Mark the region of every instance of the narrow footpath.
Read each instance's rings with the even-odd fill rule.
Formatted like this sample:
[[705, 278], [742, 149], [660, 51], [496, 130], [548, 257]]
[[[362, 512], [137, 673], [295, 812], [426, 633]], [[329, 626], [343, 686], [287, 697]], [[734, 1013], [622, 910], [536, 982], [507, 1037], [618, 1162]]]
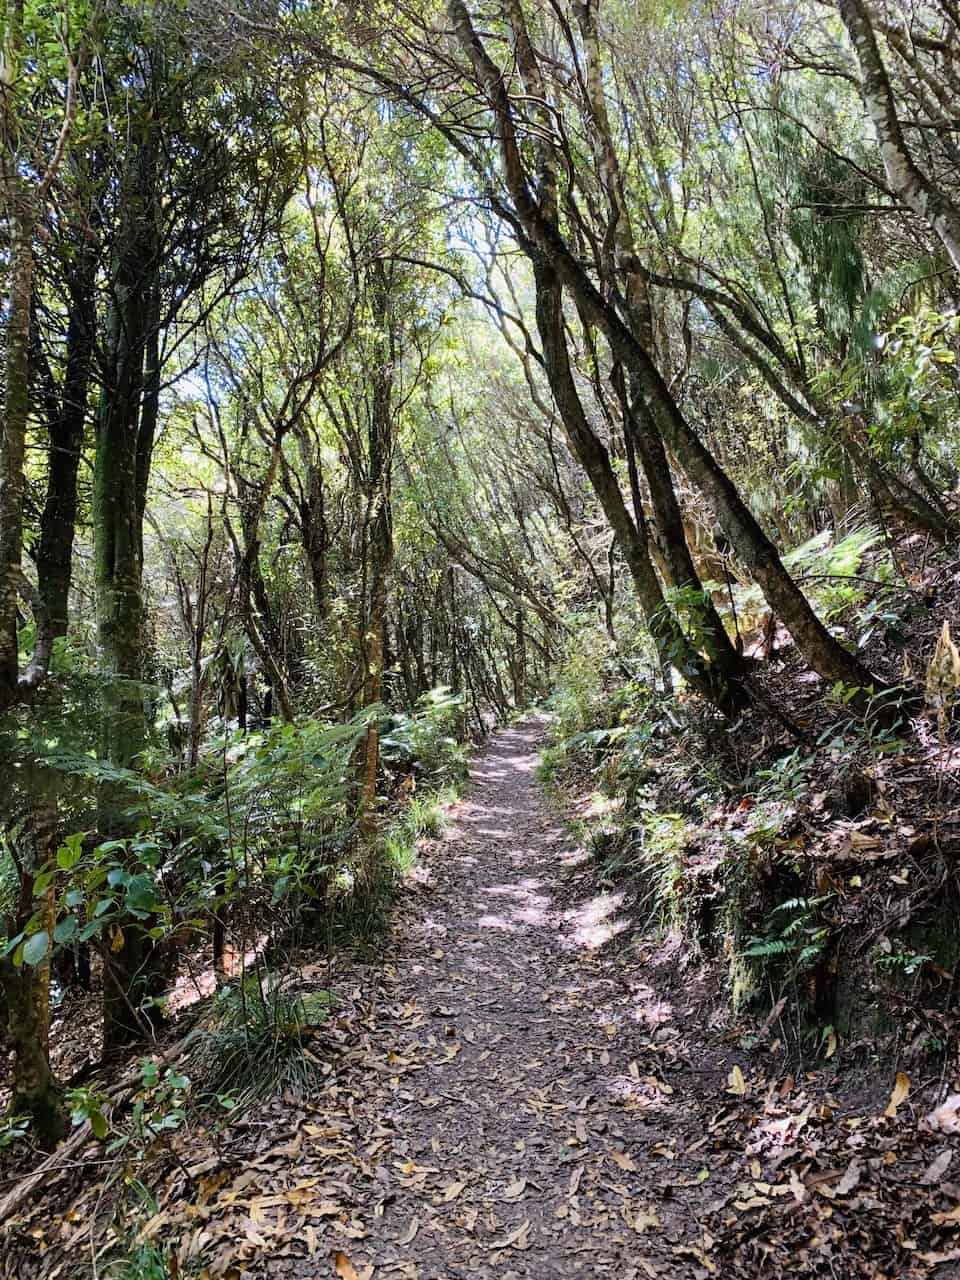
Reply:
[[685, 1014], [657, 996], [642, 978], [616, 892], [583, 894], [582, 852], [573, 849], [558, 813], [551, 811], [535, 774], [543, 723], [536, 720], [497, 735], [475, 762], [470, 787], [432, 861], [434, 890], [417, 898], [419, 910], [400, 919], [388, 973], [389, 1007], [381, 1010], [376, 1034], [394, 1078], [358, 1106], [369, 1118], [375, 1196], [362, 1238], [344, 1249], [358, 1275], [424, 1277], [516, 1277], [710, 1275], [710, 1237], [697, 1218], [716, 1199], [709, 1182], [709, 1113], [724, 1109], [724, 1092], [703, 1097], [680, 1029]]

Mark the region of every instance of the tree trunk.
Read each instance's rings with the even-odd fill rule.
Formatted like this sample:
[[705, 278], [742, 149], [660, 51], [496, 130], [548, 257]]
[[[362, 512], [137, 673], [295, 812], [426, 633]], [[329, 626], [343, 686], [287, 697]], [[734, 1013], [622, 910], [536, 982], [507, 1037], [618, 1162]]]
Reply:
[[[132, 767], [146, 743], [146, 713], [144, 695], [144, 610], [142, 592], [142, 541], [143, 505], [152, 451], [154, 419], [151, 398], [157, 375], [151, 366], [149, 383], [145, 382], [145, 359], [154, 346], [159, 268], [153, 208], [156, 160], [150, 143], [142, 143], [128, 159], [122, 192], [121, 227], [113, 268], [105, 338], [106, 371], [96, 416], [96, 451], [93, 494], [94, 562], [99, 660], [103, 681], [100, 752], [103, 758], [123, 768]], [[111, 1051], [141, 1038], [159, 1016], [152, 1000], [163, 992], [159, 951], [139, 926], [130, 926], [117, 950], [104, 951], [104, 1047]], [[108, 784], [100, 787], [99, 833], [119, 837], [129, 834], [128, 794], [122, 786]]]
[[960, 210], [933, 181], [921, 171], [908, 147], [898, 115], [893, 91], [880, 52], [867, 8], [862, 0], [839, 0], [839, 11], [850, 38], [862, 75], [861, 94], [876, 131], [889, 186], [911, 210], [926, 221], [940, 239], [955, 270], [960, 271]]
[[547, 376], [572, 451], [585, 470], [624, 557], [661, 664], [676, 666], [696, 689], [729, 714], [743, 703], [743, 691], [721, 672], [709, 667], [687, 640], [665, 600], [649, 554], [646, 530], [638, 528], [631, 518], [605, 448], [588, 423], [572, 374], [563, 326], [561, 283], [552, 266], [538, 256], [534, 260], [537, 323]]
[[328, 571], [327, 560], [329, 544], [329, 532], [326, 518], [323, 470], [319, 446], [314, 457], [309, 437], [303, 429], [294, 428], [302, 469], [303, 490], [297, 501], [297, 506], [304, 553], [312, 585], [316, 615], [321, 627], [326, 623], [329, 605], [328, 594]]
[[[680, 411], [651, 356], [637, 340], [612, 303], [605, 299], [566, 243], [556, 221], [546, 217], [527, 176], [505, 81], [475, 30], [463, 0], [448, 0], [447, 10], [458, 39], [486, 93], [495, 118], [505, 184], [526, 241], [525, 248], [537, 271], [547, 260], [579, 309], [604, 333], [614, 358], [621, 362], [640, 390], [641, 405], [659, 428], [664, 442], [712, 507], [740, 559], [761, 588], [771, 608], [790, 631], [800, 651], [811, 667], [827, 680], [862, 690], [880, 685], [870, 672], [829, 633], [785, 568], [777, 552], [727, 476]], [[862, 708], [869, 702], [865, 694], [858, 694], [855, 699]]]
[[35, 876], [52, 861], [57, 843], [58, 827], [56, 775], [38, 763], [19, 772], [29, 809], [18, 844], [19, 877], [13, 916], [8, 922], [8, 931], [12, 936], [21, 931], [38, 912], [48, 936], [48, 953], [39, 967], [23, 963], [16, 967], [10, 958], [0, 958], [0, 984], [3, 990], [9, 1036], [13, 1054], [10, 1113], [28, 1116], [41, 1144], [48, 1150], [62, 1137], [66, 1127], [61, 1091], [51, 1069], [48, 1056], [50, 951], [53, 944], [54, 905], [53, 882], [40, 899], [35, 895]]
[[49, 419], [48, 472], [45, 499], [40, 521], [40, 534], [36, 560], [39, 606], [36, 615], [36, 637], [31, 661], [23, 677], [27, 685], [37, 684], [48, 672], [55, 641], [67, 634], [69, 594], [72, 576], [72, 556], [77, 510], [77, 480], [86, 421], [96, 326], [95, 286], [98, 257], [95, 247], [85, 247], [70, 288], [71, 300], [67, 330], [65, 371], [59, 411]]
[[[607, 304], [563, 242], [557, 229], [542, 223], [531, 208], [528, 215], [538, 242], [578, 301], [605, 334], [616, 358], [621, 359], [635, 378], [643, 402], [682, 467], [707, 500], [742, 563], [760, 587], [770, 607], [788, 629], [807, 663], [826, 680], [862, 690], [882, 687], [876, 677], [828, 631], [782, 563], [776, 548], [760, 527], [731, 480], [684, 417], [648, 353], [639, 344], [611, 306]], [[868, 699], [860, 694], [856, 700], [863, 707]]]
[[[645, 476], [650, 497], [652, 530], [671, 586], [685, 593], [684, 605], [706, 654], [715, 666], [732, 676], [741, 668], [741, 660], [708, 593], [704, 592], [686, 539], [682, 515], [663, 441], [654, 418], [641, 407], [639, 415], [629, 403], [621, 368], [615, 369], [614, 384], [621, 402], [625, 433], [632, 439]], [[626, 309], [631, 329], [639, 344], [656, 360], [654, 318], [649, 286], [642, 274], [626, 266], [636, 257], [636, 242], [629, 204], [624, 197], [622, 176], [607, 112], [595, 0], [574, 0], [573, 9], [585, 48], [586, 72], [583, 83], [596, 164], [603, 178], [613, 233], [609, 271], [623, 276]], [[638, 387], [630, 388], [636, 405]]]
[[4, 423], [0, 435], [0, 709], [13, 705], [18, 696], [18, 596], [22, 570], [22, 548], [25, 444], [30, 400], [30, 341], [32, 306], [34, 211], [32, 197], [19, 177], [13, 176], [6, 184], [11, 190], [6, 201], [10, 236], [6, 339]]
[[661, 435], [652, 421], [640, 424], [635, 413], [626, 406], [625, 423], [640, 457], [650, 496], [654, 520], [654, 534], [672, 587], [685, 593], [684, 606], [689, 613], [695, 634], [712, 664], [732, 677], [741, 669], [742, 662], [708, 593], [704, 591], [686, 539], [682, 513], [677, 499], [669, 464]]
[[0, 960], [0, 975], [7, 1003], [7, 1023], [10, 1043], [14, 1056], [15, 1068], [11, 1081], [10, 1115], [27, 1115], [43, 1149], [51, 1150], [66, 1132], [66, 1123], [61, 1090], [52, 1072], [43, 1039], [45, 1029], [36, 997], [36, 984], [34, 972], [29, 966], [14, 967], [8, 959]]
[[[391, 482], [393, 443], [393, 336], [386, 270], [379, 260], [373, 266], [371, 288], [372, 318], [378, 329], [367, 441], [368, 574], [369, 590], [362, 642], [364, 669], [362, 697], [364, 707], [373, 707], [382, 697], [388, 586], [393, 557]], [[368, 726], [364, 744], [359, 816], [361, 829], [369, 838], [376, 829], [377, 775], [379, 756], [379, 720], [373, 717]]]

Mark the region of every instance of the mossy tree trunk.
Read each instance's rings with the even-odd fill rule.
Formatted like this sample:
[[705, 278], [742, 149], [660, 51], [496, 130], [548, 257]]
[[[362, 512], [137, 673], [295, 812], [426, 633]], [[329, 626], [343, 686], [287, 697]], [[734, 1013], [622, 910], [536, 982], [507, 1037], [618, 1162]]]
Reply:
[[18, 953], [0, 960], [0, 977], [13, 1062], [10, 1084], [10, 1114], [28, 1117], [40, 1144], [49, 1150], [65, 1132], [65, 1117], [61, 1090], [50, 1065], [48, 1048], [49, 1016], [49, 953], [52, 946], [55, 910], [53, 882], [40, 896], [36, 892], [36, 879], [40, 871], [52, 863], [57, 845], [58, 825], [56, 775], [34, 761], [17, 771], [24, 814], [7, 835], [16, 850], [18, 877], [16, 896], [6, 925], [8, 936], [15, 936], [37, 922], [41, 928], [31, 930], [33, 935], [46, 931], [48, 948], [39, 965], [19, 961]]
[[18, 696], [18, 598], [22, 569], [24, 470], [27, 423], [30, 406], [30, 341], [33, 262], [34, 211], [32, 198], [19, 177], [8, 181], [6, 202], [10, 238], [6, 333], [4, 421], [0, 435], [0, 708], [12, 706]]
[[[362, 705], [371, 708], [382, 700], [389, 582], [393, 559], [393, 525], [391, 490], [394, 438], [394, 414], [393, 393], [396, 352], [396, 331], [390, 296], [391, 280], [385, 264], [378, 260], [370, 267], [370, 314], [376, 328], [366, 443], [366, 472], [365, 561], [367, 588], [362, 633], [363, 682]], [[367, 728], [364, 742], [359, 811], [362, 832], [369, 839], [375, 833], [377, 812], [377, 775], [379, 759], [379, 721], [374, 717]]]
[[[121, 197], [120, 226], [111, 274], [105, 341], [105, 373], [96, 418], [96, 451], [93, 494], [94, 555], [98, 649], [102, 688], [100, 753], [103, 759], [123, 768], [132, 766], [145, 746], [147, 730], [144, 691], [144, 607], [142, 591], [142, 542], [143, 506], [152, 449], [156, 406], [149, 396], [157, 375], [147, 367], [148, 352], [155, 352], [160, 270], [155, 203], [157, 154], [148, 138], [133, 146], [126, 162]], [[104, 1045], [111, 1050], [142, 1037], [151, 1020], [149, 998], [159, 994], [158, 956], [151, 940], [137, 928], [129, 928], [116, 950], [104, 950]], [[129, 796], [123, 787], [110, 784], [101, 787], [99, 825], [101, 835], [115, 838], [130, 835]]]

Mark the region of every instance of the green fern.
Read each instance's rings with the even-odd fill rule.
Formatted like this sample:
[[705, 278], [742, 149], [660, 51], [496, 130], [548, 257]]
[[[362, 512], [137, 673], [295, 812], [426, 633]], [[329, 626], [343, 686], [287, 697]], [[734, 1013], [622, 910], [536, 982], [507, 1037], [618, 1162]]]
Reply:
[[746, 948], [743, 954], [753, 958], [761, 958], [774, 955], [783, 955], [791, 950], [790, 944], [781, 938], [775, 939], [766, 939], [752, 938], [750, 946]]

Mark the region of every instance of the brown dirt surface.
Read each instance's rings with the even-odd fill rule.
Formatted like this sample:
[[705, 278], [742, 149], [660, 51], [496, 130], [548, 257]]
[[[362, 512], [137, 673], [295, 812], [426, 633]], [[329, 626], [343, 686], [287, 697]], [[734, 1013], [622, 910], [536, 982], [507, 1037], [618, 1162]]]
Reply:
[[[544, 722], [536, 718], [497, 735], [475, 759], [470, 792], [453, 810], [445, 838], [432, 842], [396, 916], [379, 964], [321, 962], [304, 973], [338, 994], [337, 1013], [323, 1033], [324, 1085], [308, 1100], [285, 1096], [248, 1112], [223, 1133], [184, 1129], [136, 1174], [155, 1194], [154, 1212], [124, 1248], [149, 1240], [169, 1253], [171, 1276], [444, 1280], [456, 1277], [681, 1277], [944, 1277], [960, 1275], [959, 1104], [931, 1120], [930, 1090], [883, 1063], [884, 1102], [845, 1095], [835, 1069], [795, 1075], [764, 1045], [747, 1053], [720, 1018], [712, 1028], [699, 984], [638, 943], [620, 892], [601, 890], [534, 775]], [[125, 1228], [117, 1213], [123, 1180], [92, 1166], [53, 1173], [36, 1199], [5, 1227], [0, 1277], [128, 1276], [105, 1262]]]

